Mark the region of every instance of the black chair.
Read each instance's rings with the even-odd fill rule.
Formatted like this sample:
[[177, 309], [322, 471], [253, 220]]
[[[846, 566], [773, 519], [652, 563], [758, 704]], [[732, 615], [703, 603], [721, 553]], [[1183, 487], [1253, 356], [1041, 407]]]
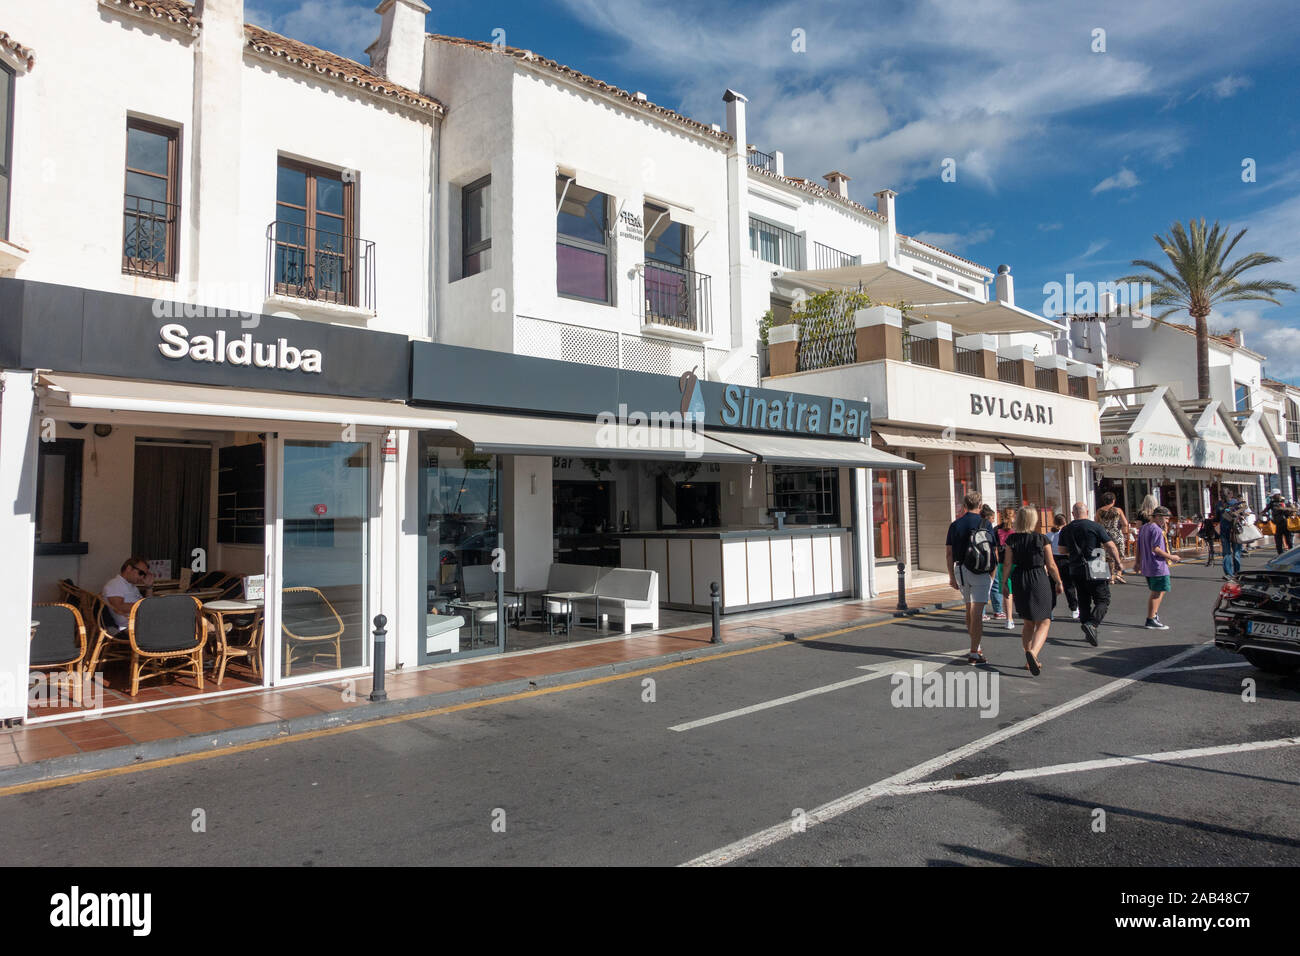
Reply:
[[79, 610], [71, 604], [58, 602], [33, 604], [32, 619], [41, 622], [30, 638], [29, 670], [65, 669], [73, 680], [74, 703], [81, 704], [81, 666], [87, 654], [87, 640], [86, 629]]
[[203, 671], [202, 660], [205, 641], [205, 630], [199, 600], [189, 595], [182, 594], [145, 598], [133, 605], [128, 627], [131, 655], [131, 683], [130, 696], [136, 696], [142, 679], [172, 674], [192, 672], [200, 691], [203, 687]]

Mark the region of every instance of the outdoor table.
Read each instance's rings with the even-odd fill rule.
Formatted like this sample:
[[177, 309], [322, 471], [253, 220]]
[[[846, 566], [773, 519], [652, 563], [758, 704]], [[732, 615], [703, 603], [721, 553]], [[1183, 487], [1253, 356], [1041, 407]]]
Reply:
[[471, 647], [476, 646], [479, 635], [479, 624], [478, 617], [480, 613], [493, 612], [497, 609], [496, 601], [468, 601], [452, 600], [447, 603], [448, 611], [465, 612], [470, 616], [471, 635]]
[[[599, 595], [594, 593], [569, 591], [561, 592], [548, 592], [544, 594], [544, 600], [554, 600], [564, 603], [567, 609], [565, 614], [566, 626], [565, 634], [571, 633], [573, 620], [574, 601], [588, 599], [595, 599], [596, 606], [595, 615], [598, 629], [600, 616], [599, 607]], [[554, 634], [553, 627], [548, 627], [548, 632]]]
[[[264, 602], [257, 601], [227, 600], [212, 600], [202, 604], [203, 613], [213, 619], [218, 646], [226, 644], [225, 615], [251, 614], [260, 615]], [[255, 675], [260, 675], [260, 647], [255, 639], [248, 647], [248, 656]]]
[[536, 595], [541, 595], [546, 593], [546, 589], [543, 587], [539, 588], [521, 588], [505, 589], [504, 594], [514, 596], [520, 598], [520, 603], [516, 610], [516, 621], [520, 623], [525, 620], [529, 619], [527, 611], [529, 597]]

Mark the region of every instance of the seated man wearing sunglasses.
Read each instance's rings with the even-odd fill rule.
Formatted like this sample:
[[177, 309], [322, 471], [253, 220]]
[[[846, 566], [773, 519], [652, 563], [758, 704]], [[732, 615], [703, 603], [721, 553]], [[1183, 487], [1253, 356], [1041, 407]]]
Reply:
[[132, 606], [144, 597], [150, 595], [154, 579], [148, 568], [146, 560], [140, 557], [132, 556], [123, 563], [119, 574], [108, 581], [101, 592], [119, 629], [125, 630], [128, 624]]

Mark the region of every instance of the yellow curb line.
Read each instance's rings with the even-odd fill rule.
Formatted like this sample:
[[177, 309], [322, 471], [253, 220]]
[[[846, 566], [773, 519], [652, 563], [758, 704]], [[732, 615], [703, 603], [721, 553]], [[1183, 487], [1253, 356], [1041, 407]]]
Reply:
[[[792, 642], [783, 640], [759, 646], [679, 661], [572, 683], [439, 707], [413, 713], [398, 715], [233, 745], [215, 750], [180, 755], [135, 763], [126, 766], [97, 770], [0, 788], [0, 797], [32, 792], [84, 782], [249, 752], [269, 747], [315, 739], [403, 722], [580, 689], [665, 671], [693, 664], [716, 661], [775, 648], [794, 646], [795, 643], [818, 640], [854, 631], [869, 629], [896, 622], [895, 617], [877, 622], [847, 627], [799, 638]], [[949, 608], [921, 611], [911, 617], [944, 612]]]

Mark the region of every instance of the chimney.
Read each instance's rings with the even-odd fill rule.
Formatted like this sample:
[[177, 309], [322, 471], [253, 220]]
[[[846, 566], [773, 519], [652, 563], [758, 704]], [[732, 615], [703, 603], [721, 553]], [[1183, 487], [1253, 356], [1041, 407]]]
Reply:
[[[231, 144], [241, 142], [243, 53], [245, 42], [243, 0], [197, 0], [193, 14], [203, 23], [194, 54], [194, 83], [192, 103], [191, 145], [194, 168], [202, 170], [202, 175], [189, 176], [190, 213], [189, 276], [209, 297], [213, 288], [228, 288], [231, 276], [241, 274], [238, 251], [242, 243], [240, 214], [241, 164], [239, 150], [231, 150]], [[208, 302], [213, 306], [229, 307], [237, 304], [231, 301]], [[239, 309], [248, 309], [251, 303], [238, 302]], [[261, 312], [262, 302], [252, 307]]]
[[887, 221], [885, 227], [880, 230], [880, 248], [879, 253], [880, 261], [890, 264], [897, 263], [897, 229], [895, 201], [897, 193], [889, 189], [883, 189], [873, 194], [877, 200], [877, 213]]
[[847, 184], [850, 178], [846, 175], [837, 171], [833, 171], [823, 175], [828, 185], [828, 188], [840, 198], [844, 199], [848, 199], [848, 189]]
[[733, 138], [733, 148], [745, 159], [748, 140], [747, 135], [746, 110], [747, 97], [731, 89], [726, 89], [723, 99], [726, 104], [726, 125], [727, 131]]
[[1239, 329], [1235, 329], [1232, 331], [1232, 335], [1235, 345], [1245, 348], [1244, 334], [1243, 330]]
[[371, 68], [388, 80], [410, 89], [420, 91], [422, 82], [425, 41], [425, 19], [431, 8], [419, 0], [382, 0], [374, 11], [381, 16], [380, 36], [366, 49]]
[[1099, 294], [1098, 312], [1103, 317], [1107, 317], [1116, 313], [1116, 296], [1111, 292], [1105, 291]]
[[1009, 265], [998, 265], [995, 283], [995, 293], [997, 301], [1001, 302], [1009, 306], [1014, 306], [1014, 285]]

